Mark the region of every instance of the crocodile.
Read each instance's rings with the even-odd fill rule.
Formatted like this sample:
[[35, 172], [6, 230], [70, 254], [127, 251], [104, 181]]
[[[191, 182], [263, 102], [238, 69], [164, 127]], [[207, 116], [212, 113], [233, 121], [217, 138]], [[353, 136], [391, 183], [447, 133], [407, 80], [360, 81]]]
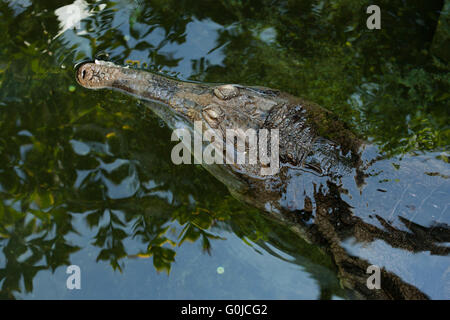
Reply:
[[[376, 146], [362, 139], [335, 114], [314, 103], [275, 89], [234, 84], [215, 84], [184, 81], [160, 74], [103, 61], [96, 60], [77, 65], [75, 77], [78, 83], [87, 89], [114, 89], [140, 99], [172, 129], [184, 129], [193, 134], [199, 130], [211, 130], [224, 140], [228, 129], [242, 130], [277, 130], [279, 167], [273, 174], [261, 174], [265, 163], [202, 163], [205, 169], [226, 185], [231, 194], [238, 199], [257, 208], [307, 241], [320, 247], [330, 254], [335, 264], [342, 286], [350, 291], [352, 297], [360, 299], [450, 299], [450, 201], [450, 173], [448, 164], [427, 154], [421, 154], [386, 157]], [[378, 266], [380, 285], [374, 287], [369, 285], [371, 266]], [[245, 153], [251, 147], [246, 136], [237, 137], [245, 142]], [[270, 144], [267, 153], [276, 152]], [[211, 144], [204, 142], [202, 149]], [[237, 148], [237, 141], [230, 147]], [[216, 147], [218, 153], [225, 151]]]

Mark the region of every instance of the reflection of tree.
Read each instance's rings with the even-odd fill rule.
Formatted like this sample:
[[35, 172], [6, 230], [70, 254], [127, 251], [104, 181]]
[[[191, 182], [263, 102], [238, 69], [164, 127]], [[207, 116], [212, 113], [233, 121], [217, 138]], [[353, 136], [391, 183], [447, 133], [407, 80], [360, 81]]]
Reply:
[[54, 271], [58, 266], [68, 264], [70, 255], [81, 248], [66, 243], [65, 236], [71, 232], [76, 232], [72, 225], [72, 217], [66, 213], [65, 209], [59, 204], [52, 203], [52, 194], [43, 192], [41, 194], [33, 193], [25, 196], [20, 194], [14, 198], [6, 199], [6, 193], [2, 192], [3, 202], [0, 202], [0, 242], [5, 263], [4, 267], [0, 269], [0, 282], [2, 286], [0, 297], [9, 298], [14, 297], [14, 292], [21, 292], [19, 285], [22, 280], [27, 293], [33, 289], [32, 280], [38, 271], [48, 269]]

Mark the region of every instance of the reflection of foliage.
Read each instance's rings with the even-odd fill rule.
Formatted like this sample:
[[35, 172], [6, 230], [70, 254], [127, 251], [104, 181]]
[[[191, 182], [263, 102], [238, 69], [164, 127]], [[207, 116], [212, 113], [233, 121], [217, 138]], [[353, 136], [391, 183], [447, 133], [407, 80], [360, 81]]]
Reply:
[[[364, 85], [353, 97], [358, 99], [353, 102], [357, 108], [360, 107], [365, 120], [368, 124], [366, 129], [368, 133], [375, 137], [377, 141], [383, 142], [383, 149], [389, 153], [393, 154], [401, 152], [431, 150], [448, 147], [450, 139], [450, 129], [448, 125], [448, 108], [444, 107], [448, 105], [450, 82], [450, 73], [430, 73], [421, 68], [412, 68], [402, 75], [398, 67], [387, 63], [385, 75], [373, 77], [377, 82]], [[438, 69], [445, 71], [445, 67], [435, 59], [435, 64]], [[394, 125], [385, 119], [400, 119]], [[447, 161], [444, 157], [442, 160]]]
[[26, 291], [30, 292], [33, 288], [32, 280], [38, 271], [46, 269], [50, 269], [54, 271], [59, 265], [69, 264], [69, 258], [72, 253], [80, 249], [67, 243], [64, 237], [70, 232], [74, 231], [71, 222], [71, 217], [64, 212], [61, 208], [49, 206], [44, 208], [45, 212], [38, 210], [29, 209], [30, 215], [21, 210], [15, 210], [14, 207], [23, 205], [19, 199], [14, 205], [6, 206], [0, 203], [1, 208], [0, 243], [3, 248], [3, 253], [6, 264], [4, 268], [0, 268], [0, 282], [2, 286], [0, 297], [9, 298], [14, 297], [14, 291], [21, 292], [19, 285], [22, 280]]
[[[103, 248], [98, 255], [97, 261], [102, 260], [110, 261], [111, 264], [114, 269], [119, 268], [117, 269], [122, 270], [121, 266], [119, 265], [118, 260], [126, 256], [126, 252], [123, 244], [123, 240], [127, 237], [127, 233], [120, 227], [124, 227], [124, 224], [112, 210], [108, 210], [109, 218], [109, 223], [99, 227], [93, 245], [100, 247], [106, 246], [108, 248]], [[96, 214], [99, 212], [95, 212], [90, 214], [86, 217], [88, 221], [91, 219], [91, 216]], [[96, 226], [98, 225], [98, 219], [97, 221]]]
[[[92, 246], [99, 250], [96, 261], [106, 261], [115, 269], [122, 270], [126, 257], [151, 257], [156, 270], [169, 272], [180, 245], [187, 241], [199, 242], [204, 251], [210, 252], [213, 241], [220, 238], [214, 231], [229, 230], [249, 244], [258, 243], [263, 247], [267, 242], [294, 257], [296, 264], [302, 265], [320, 282], [316, 264], [333, 270], [331, 260], [314, 247], [296, 238], [292, 241], [292, 234], [254, 210], [231, 198], [225, 188], [200, 167], [175, 166], [170, 163], [170, 132], [153, 116], [134, 110], [137, 102], [112, 92], [88, 92], [76, 86], [74, 92], [68, 88], [74, 85], [72, 65], [95, 54], [106, 53], [116, 62], [122, 63], [127, 59], [138, 59], [171, 74], [182, 59], [163, 48], [169, 43], [173, 48], [187, 42], [187, 25], [194, 20], [210, 20], [224, 27], [218, 29], [215, 49], [225, 54], [223, 62], [210, 61], [208, 56], [192, 61], [192, 73], [181, 76], [197, 80], [241, 83], [274, 87], [315, 101], [334, 111], [364, 134], [383, 146], [385, 151], [393, 153], [444, 148], [449, 145], [448, 113], [449, 89], [448, 67], [432, 57], [428, 49], [434, 30], [435, 10], [431, 4], [407, 5], [383, 1], [380, 5], [386, 13], [380, 33], [366, 30], [364, 9], [370, 1], [189, 1], [171, 0], [140, 3], [131, 10], [119, 3], [109, 3], [100, 11], [100, 2], [91, 1], [92, 15], [82, 21], [85, 34], [68, 30], [61, 38], [53, 39], [58, 32], [58, 24], [53, 13], [59, 4], [46, 1], [36, 1], [18, 13], [4, 2], [0, 2], [0, 168], [0, 298], [14, 298], [18, 292], [31, 292], [33, 279], [40, 270], [52, 270], [70, 263], [70, 255], [81, 248], [68, 241], [70, 234], [82, 234], [83, 225], [74, 222], [79, 216], [94, 233]], [[131, 250], [126, 246], [132, 240], [139, 249]], [[397, 39], [410, 39], [408, 46]], [[163, 32], [162, 40], [154, 35]], [[267, 245], [267, 251], [277, 256]], [[419, 18], [424, 24], [414, 23]]]
[[169, 228], [169, 226], [163, 228], [160, 226], [153, 223], [152, 219], [149, 219], [150, 216], [142, 216], [137, 219], [133, 227], [134, 237], [139, 237], [142, 242], [148, 244], [145, 252], [141, 252], [135, 255], [139, 257], [153, 257], [153, 264], [156, 270], [170, 272], [171, 263], [175, 261], [175, 251], [169, 248], [163, 247], [163, 245], [167, 243], [175, 247], [175, 242], [168, 239], [165, 235]]
[[179, 236], [179, 246], [185, 241], [196, 242], [201, 236], [202, 242], [202, 248], [210, 254], [211, 247], [210, 240], [219, 239], [221, 238], [205, 231], [209, 229], [214, 221], [214, 218], [209, 211], [205, 209], [198, 208], [189, 214], [188, 212], [179, 212], [184, 210], [177, 210], [174, 215], [181, 223], [186, 221], [185, 226]]
[[[382, 9], [383, 28], [378, 31], [369, 30], [365, 27], [366, 19], [365, 10], [371, 1], [341, 1], [332, 2], [319, 1], [285, 2], [278, 7], [263, 6], [259, 16], [247, 16], [238, 23], [220, 33], [218, 47], [223, 46], [226, 57], [222, 66], [209, 65], [204, 61], [196, 61], [192, 64], [197, 72], [193, 79], [222, 82], [236, 82], [278, 88], [314, 101], [335, 112], [362, 134], [381, 145], [383, 150], [391, 154], [420, 150], [445, 150], [450, 144], [448, 129], [450, 89], [449, 66], [433, 57], [429, 50], [441, 3], [422, 3], [416, 6], [387, 1], [377, 3]], [[407, 46], [402, 39], [408, 39]]]

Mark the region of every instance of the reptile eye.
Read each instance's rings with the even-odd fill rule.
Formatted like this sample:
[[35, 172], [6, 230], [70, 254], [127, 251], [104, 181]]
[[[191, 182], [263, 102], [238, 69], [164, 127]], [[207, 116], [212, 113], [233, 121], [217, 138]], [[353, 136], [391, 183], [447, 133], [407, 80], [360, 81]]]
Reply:
[[203, 109], [203, 116], [207, 123], [208, 122], [210, 126], [214, 128], [218, 126], [221, 120], [222, 116], [222, 112], [220, 108], [218, 106], [214, 105], [210, 105]]
[[86, 74], [86, 72], [84, 69], [82, 72], [82, 79], [84, 79]]
[[215, 96], [220, 99], [223, 100], [227, 100], [235, 97], [239, 95], [239, 90], [236, 86], [229, 84], [225, 85], [223, 85], [215, 88], [213, 91]]

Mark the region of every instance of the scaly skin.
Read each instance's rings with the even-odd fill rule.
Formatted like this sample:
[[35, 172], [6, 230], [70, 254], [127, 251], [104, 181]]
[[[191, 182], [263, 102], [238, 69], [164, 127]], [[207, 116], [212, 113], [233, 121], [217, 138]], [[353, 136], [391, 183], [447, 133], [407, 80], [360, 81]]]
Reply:
[[[410, 271], [408, 259], [411, 253], [430, 253], [440, 259], [430, 262], [436, 277], [449, 282], [450, 269], [442, 271], [449, 263], [449, 248], [442, 244], [450, 240], [448, 204], [433, 205], [440, 210], [431, 213], [421, 208], [436, 196], [447, 197], [450, 193], [448, 174], [435, 174], [449, 171], [438, 162], [421, 163], [413, 158], [402, 162], [403, 172], [410, 173], [398, 179], [398, 173], [383, 161], [374, 146], [366, 144], [332, 113], [315, 104], [273, 89], [235, 85], [217, 85], [183, 82], [148, 72], [115, 65], [108, 62], [83, 63], [78, 69], [76, 77], [81, 86], [92, 89], [115, 89], [149, 102], [149, 107], [173, 129], [184, 128], [194, 133], [194, 121], [201, 121], [203, 131], [210, 129], [224, 138], [227, 129], [279, 129], [279, 171], [272, 175], [261, 175], [261, 164], [204, 164], [205, 168], [225, 184], [235, 197], [267, 212], [271, 217], [284, 224], [308, 241], [322, 246], [332, 255], [344, 286], [352, 290], [356, 297], [386, 299], [427, 299], [427, 294], [415, 287], [421, 282], [412, 277], [409, 284], [403, 279]], [[381, 290], [371, 290], [366, 287], [367, 267], [387, 254], [394, 257], [382, 261]], [[425, 199], [406, 198], [414, 193], [418, 185], [416, 174], [427, 171], [434, 173], [420, 179], [421, 187], [431, 191]], [[352, 256], [343, 246], [347, 239], [364, 244], [365, 248], [361, 253], [367, 258]], [[401, 204], [405, 201], [415, 202], [419, 199], [421, 212], [405, 212]], [[448, 299], [450, 294], [445, 288], [438, 288], [434, 296]], [[379, 248], [380, 240], [388, 249]], [[245, 141], [245, 135], [237, 138]]]

